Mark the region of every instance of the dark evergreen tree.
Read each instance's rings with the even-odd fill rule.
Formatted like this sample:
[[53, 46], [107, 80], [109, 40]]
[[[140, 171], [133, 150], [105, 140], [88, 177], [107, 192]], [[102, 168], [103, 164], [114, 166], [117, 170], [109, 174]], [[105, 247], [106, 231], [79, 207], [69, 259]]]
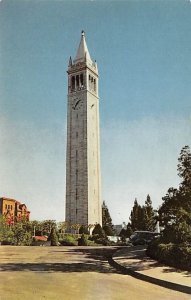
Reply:
[[92, 235], [96, 235], [101, 238], [105, 237], [105, 233], [102, 228], [100, 224], [96, 224], [92, 232]]
[[126, 233], [126, 237], [128, 238], [132, 235], [133, 231], [130, 223], [127, 224]]
[[112, 221], [108, 208], [105, 203], [105, 201], [103, 201], [102, 208], [102, 222], [103, 230], [105, 231], [106, 235], [114, 235], [114, 228], [112, 222]]
[[142, 207], [138, 204], [137, 199], [135, 199], [133, 208], [132, 209], [130, 216], [131, 226], [131, 227], [133, 231], [140, 230], [144, 230], [144, 211]]
[[88, 230], [87, 226], [82, 225], [79, 230], [79, 234], [89, 234], [89, 230]]
[[152, 206], [152, 202], [150, 196], [151, 195], [147, 195], [147, 198], [145, 202], [144, 209], [144, 221], [145, 225], [144, 223], [145, 230], [152, 231], [154, 231], [156, 226], [156, 223], [154, 210]]
[[120, 237], [126, 237], [126, 229], [124, 228], [122, 228], [119, 234]]

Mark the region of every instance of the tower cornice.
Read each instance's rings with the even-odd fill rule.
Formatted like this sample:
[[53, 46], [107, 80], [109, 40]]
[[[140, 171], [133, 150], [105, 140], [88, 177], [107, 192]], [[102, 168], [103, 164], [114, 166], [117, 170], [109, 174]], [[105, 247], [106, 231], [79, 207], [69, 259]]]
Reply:
[[67, 72], [69, 75], [73, 73], [77, 73], [76, 72], [88, 69], [90, 71], [95, 75], [98, 77], [99, 77], [99, 75], [97, 71], [97, 68], [95, 67], [89, 66], [85, 64], [81, 63], [77, 65], [74, 65], [68, 68]]

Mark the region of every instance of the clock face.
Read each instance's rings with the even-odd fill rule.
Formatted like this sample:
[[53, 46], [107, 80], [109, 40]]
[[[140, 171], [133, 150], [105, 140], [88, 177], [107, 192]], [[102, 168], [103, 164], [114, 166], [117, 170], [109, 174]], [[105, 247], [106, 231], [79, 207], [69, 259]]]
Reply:
[[72, 109], [75, 110], [76, 110], [82, 107], [83, 105], [83, 100], [77, 97], [73, 100], [72, 105]]

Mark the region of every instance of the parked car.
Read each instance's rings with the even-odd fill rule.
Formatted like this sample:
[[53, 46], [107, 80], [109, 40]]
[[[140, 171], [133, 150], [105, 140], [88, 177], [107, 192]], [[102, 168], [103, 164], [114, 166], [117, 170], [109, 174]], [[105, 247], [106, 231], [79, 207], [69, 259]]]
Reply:
[[159, 235], [160, 237], [160, 233], [153, 232], [149, 231], [136, 231], [130, 236], [129, 241], [129, 242], [133, 244], [134, 245], [146, 245], [150, 243], [153, 239], [158, 237]]

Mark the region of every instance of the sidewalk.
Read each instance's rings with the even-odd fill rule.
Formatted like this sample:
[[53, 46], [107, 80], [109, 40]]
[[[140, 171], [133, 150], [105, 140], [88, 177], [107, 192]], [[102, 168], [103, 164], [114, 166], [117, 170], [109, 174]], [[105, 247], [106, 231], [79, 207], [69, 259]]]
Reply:
[[115, 264], [120, 268], [127, 271], [125, 273], [143, 280], [166, 287], [172, 289], [185, 292], [191, 294], [191, 272], [185, 271], [181, 271], [174, 268], [163, 265], [154, 260], [147, 256], [145, 252], [146, 248], [143, 246], [128, 246], [119, 250], [115, 253], [112, 258]]

